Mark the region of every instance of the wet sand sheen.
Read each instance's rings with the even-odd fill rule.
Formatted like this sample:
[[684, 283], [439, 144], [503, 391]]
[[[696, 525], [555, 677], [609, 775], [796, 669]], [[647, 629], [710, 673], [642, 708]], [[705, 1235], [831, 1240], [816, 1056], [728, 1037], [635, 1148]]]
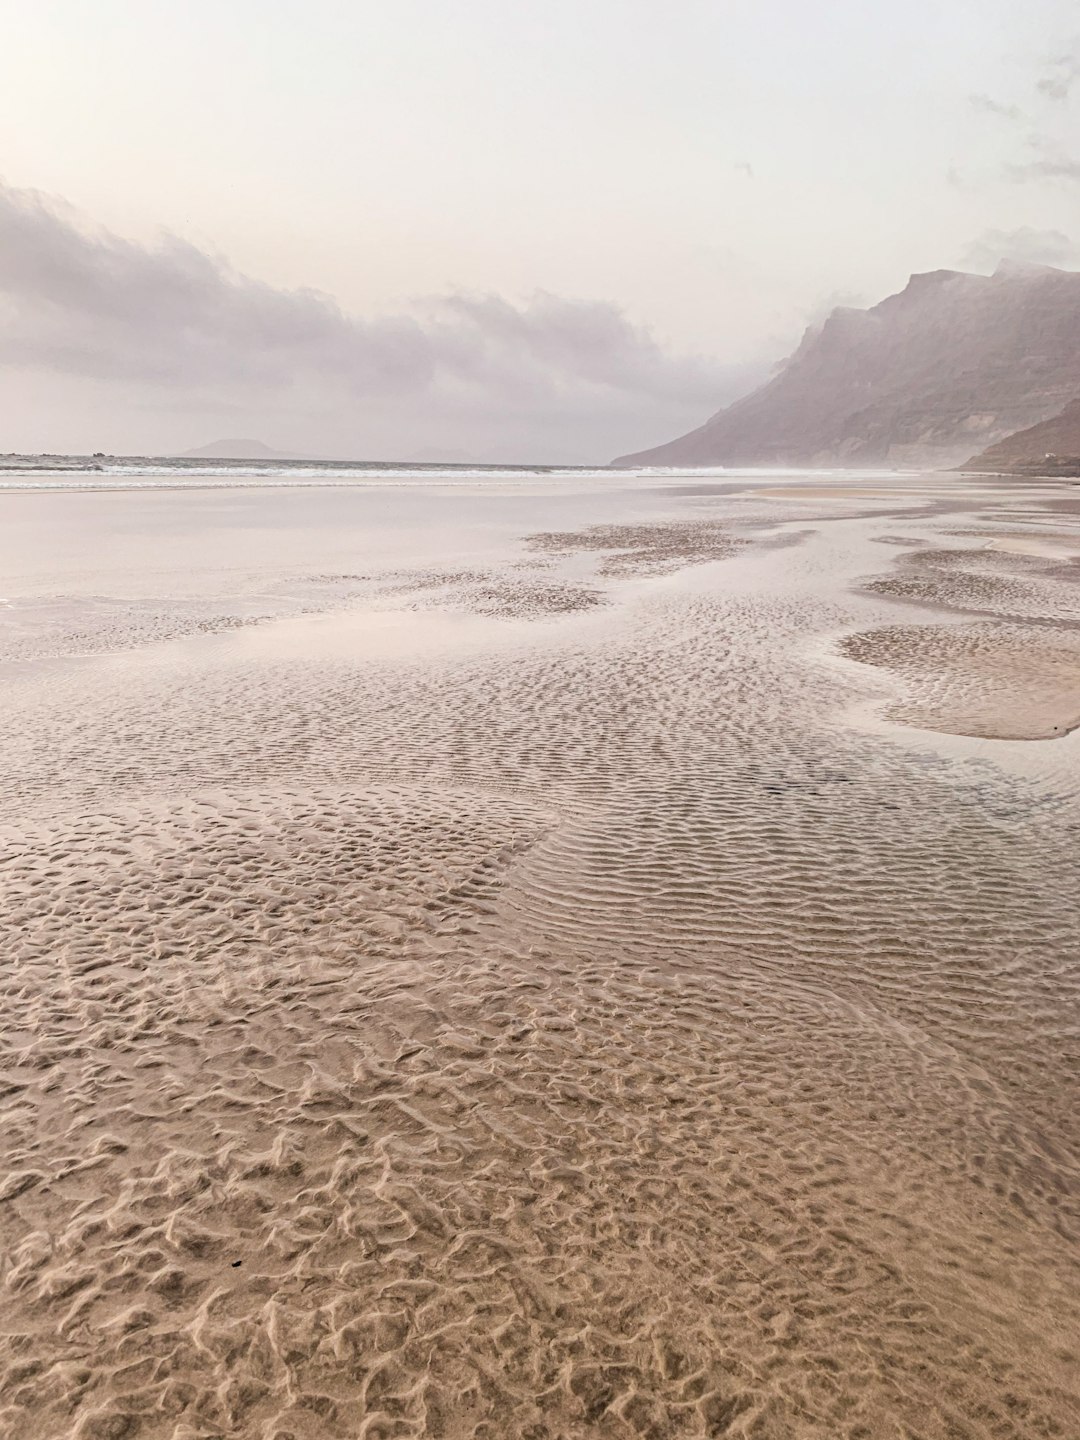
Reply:
[[[263, 1437], [444, 1436], [1070, 1437], [1078, 1429], [1077, 1064], [1077, 737], [1036, 746], [950, 735], [1025, 734], [1072, 683], [1057, 658], [1076, 644], [1072, 577], [1019, 551], [970, 561], [988, 534], [1019, 535], [1041, 491], [856, 479], [844, 507], [746, 480], [738, 494], [672, 494], [660, 488], [476, 501], [448, 565], [410, 564], [405, 510], [395, 548], [378, 543], [363, 496], [274, 497], [274, 526], [256, 494], [242, 497], [252, 536], [240, 569], [218, 560], [200, 575], [148, 527], [124, 562], [79, 582], [8, 556], [15, 619], [0, 631], [8, 683], [0, 885], [11, 944], [1, 973], [5, 1163], [1, 1193], [0, 1433], [38, 1437]], [[215, 553], [238, 504], [201, 494], [191, 552]], [[1064, 546], [1076, 518], [1046, 511]], [[876, 731], [850, 719], [870, 704], [884, 719]], [[107, 527], [123, 499], [95, 496]], [[49, 525], [25, 510], [44, 553]]]

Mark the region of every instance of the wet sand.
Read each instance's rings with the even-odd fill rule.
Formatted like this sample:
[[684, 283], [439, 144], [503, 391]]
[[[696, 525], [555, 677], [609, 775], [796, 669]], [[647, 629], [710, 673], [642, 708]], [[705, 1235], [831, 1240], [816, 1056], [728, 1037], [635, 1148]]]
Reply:
[[0, 782], [5, 957], [1, 968], [0, 1435], [91, 1440], [334, 1440], [364, 1436], [1006, 1440], [1080, 1435], [1077, 1059], [1080, 919], [1080, 516], [1075, 486], [948, 477], [614, 477], [553, 484], [2, 494], [0, 656], [6, 698]]

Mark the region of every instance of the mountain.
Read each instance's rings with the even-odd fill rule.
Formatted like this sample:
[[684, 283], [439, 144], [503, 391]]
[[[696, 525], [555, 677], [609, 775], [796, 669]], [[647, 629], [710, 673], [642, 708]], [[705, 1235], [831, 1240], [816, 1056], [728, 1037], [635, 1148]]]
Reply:
[[701, 428], [657, 448], [618, 458], [616, 465], [721, 465], [725, 466], [909, 464], [951, 466], [969, 456], [975, 444], [992, 444], [1053, 414], [1080, 391], [1080, 272], [1005, 263], [990, 277], [944, 270], [912, 276], [905, 289], [869, 309], [839, 308], [806, 333], [799, 347], [770, 382], [711, 417]]
[[257, 440], [249, 439], [222, 439], [203, 446], [183, 452], [178, 458], [209, 459], [274, 460], [294, 460], [312, 458], [294, 453], [275, 450]]
[[1080, 473], [1080, 398], [1076, 398], [1058, 414], [1007, 437], [968, 460], [962, 469], [1003, 473], [1036, 470], [1046, 473], [1063, 469], [1069, 473]]

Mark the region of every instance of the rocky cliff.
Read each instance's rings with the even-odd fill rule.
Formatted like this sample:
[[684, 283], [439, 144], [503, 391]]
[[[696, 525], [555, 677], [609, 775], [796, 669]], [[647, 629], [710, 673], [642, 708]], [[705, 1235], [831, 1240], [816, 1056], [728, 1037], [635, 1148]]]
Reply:
[[1077, 473], [1080, 469], [1080, 397], [1049, 419], [1011, 435], [968, 460], [962, 469], [998, 473], [1009, 473], [1039, 470], [1043, 473]]
[[1002, 265], [991, 278], [946, 270], [913, 276], [904, 290], [867, 310], [837, 308], [820, 327], [812, 328], [772, 381], [720, 412], [695, 431], [651, 450], [621, 457], [614, 464], [735, 466], [909, 464], [948, 466], [959, 464], [978, 446], [985, 446], [1050, 417], [1080, 391], [1080, 273], [1030, 266]]

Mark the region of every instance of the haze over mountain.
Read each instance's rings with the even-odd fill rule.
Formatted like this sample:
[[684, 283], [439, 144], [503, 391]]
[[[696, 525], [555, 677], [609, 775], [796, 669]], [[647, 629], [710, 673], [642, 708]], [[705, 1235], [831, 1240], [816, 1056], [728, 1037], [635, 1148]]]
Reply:
[[800, 346], [771, 381], [713, 416], [703, 426], [659, 447], [620, 457], [615, 464], [762, 466], [774, 465], [959, 464], [980, 444], [991, 444], [1053, 415], [1080, 390], [1080, 274], [1049, 267], [1012, 263], [1000, 265], [990, 277], [945, 270], [912, 276], [905, 289], [867, 310], [835, 308], [822, 325], [808, 329]]

